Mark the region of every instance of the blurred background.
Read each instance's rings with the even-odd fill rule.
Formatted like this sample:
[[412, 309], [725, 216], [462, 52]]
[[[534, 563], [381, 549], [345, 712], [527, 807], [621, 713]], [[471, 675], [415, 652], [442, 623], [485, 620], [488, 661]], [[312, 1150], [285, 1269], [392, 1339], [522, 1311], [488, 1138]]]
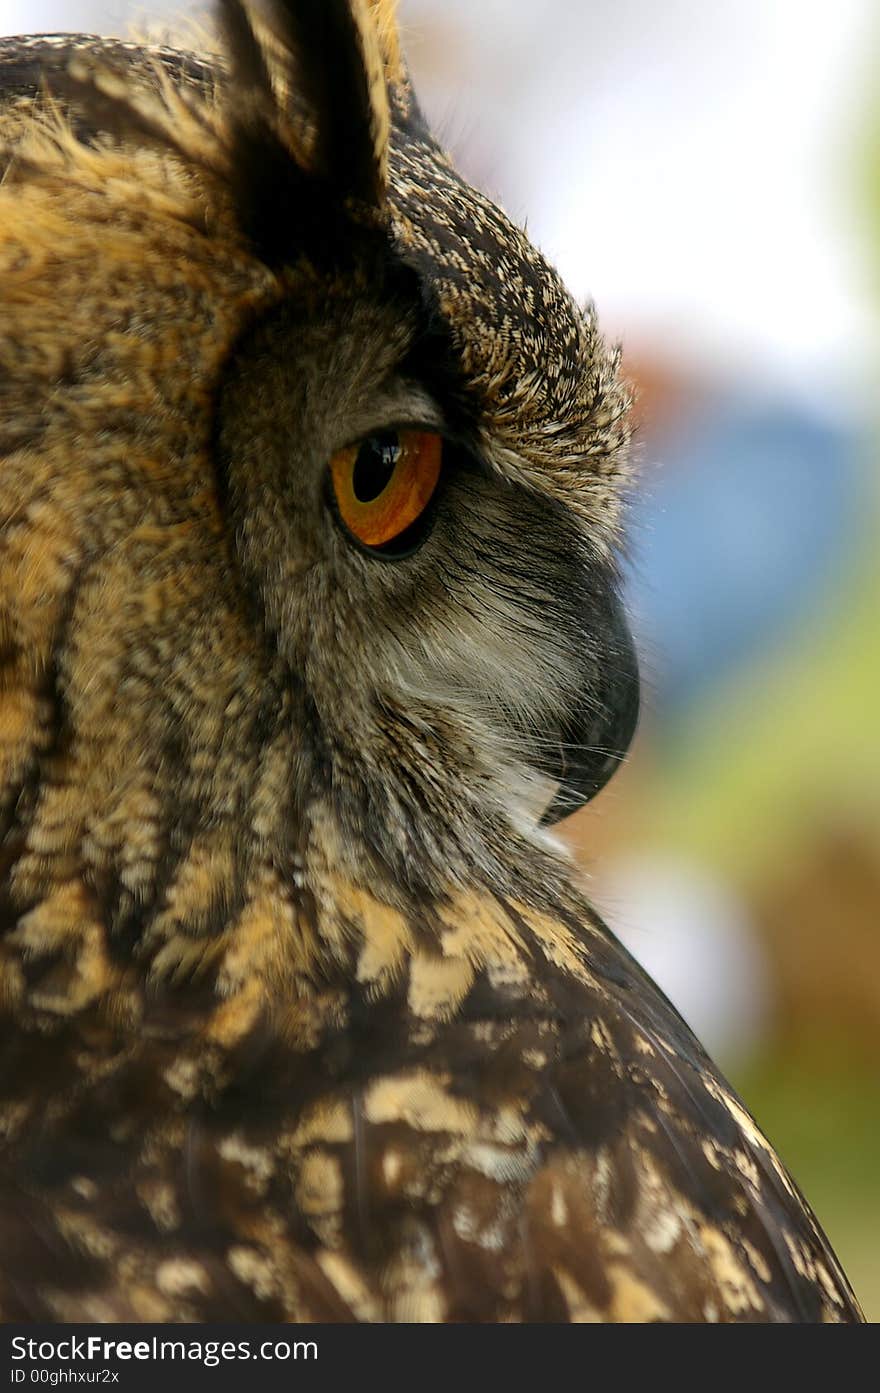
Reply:
[[[880, 101], [876, 98], [880, 21], [874, 0], [568, 0], [401, 0], [406, 43], [422, 102], [465, 173], [499, 201], [559, 267], [576, 296], [595, 300], [607, 333], [622, 342], [627, 370], [639, 389], [641, 488], [633, 509], [628, 591], [646, 678], [645, 715], [632, 759], [603, 795], [564, 829], [593, 881], [593, 897], [617, 932], [665, 988], [748, 1102], [803, 1187], [845, 1265], [870, 1319], [880, 1320], [880, 380]], [[115, 34], [205, 7], [112, 0], [3, 0], [0, 31], [83, 29]]]

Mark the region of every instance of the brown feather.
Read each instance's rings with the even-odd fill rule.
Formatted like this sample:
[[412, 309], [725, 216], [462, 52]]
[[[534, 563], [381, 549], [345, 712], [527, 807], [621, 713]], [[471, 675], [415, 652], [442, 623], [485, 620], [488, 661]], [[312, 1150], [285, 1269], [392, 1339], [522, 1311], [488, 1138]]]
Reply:
[[[628, 474], [626, 400], [616, 359], [526, 238], [450, 169], [412, 103], [386, 3], [355, 3], [324, 24], [315, 5], [277, 4], [271, 43], [242, 3], [225, 4], [231, 74], [195, 57], [85, 39], [0, 41], [0, 325], [0, 1012], [0, 1313], [4, 1320], [858, 1321], [859, 1308], [814, 1218], [768, 1143], [671, 1007], [592, 913], [563, 857], [529, 817], [528, 723], [559, 716], [574, 650], [600, 665], [599, 606], [612, 581]], [[454, 380], [455, 444], [483, 462], [455, 477], [435, 535], [444, 567], [392, 571], [349, 551], [324, 513], [313, 459], [351, 441], [322, 436], [335, 416], [368, 432], [383, 390], [425, 412]], [[330, 213], [315, 189], [335, 180], [331, 256], [314, 244]], [[336, 108], [329, 64], [339, 50], [351, 81]], [[267, 170], [283, 180], [273, 231]], [[246, 189], [243, 160], [264, 161]]]

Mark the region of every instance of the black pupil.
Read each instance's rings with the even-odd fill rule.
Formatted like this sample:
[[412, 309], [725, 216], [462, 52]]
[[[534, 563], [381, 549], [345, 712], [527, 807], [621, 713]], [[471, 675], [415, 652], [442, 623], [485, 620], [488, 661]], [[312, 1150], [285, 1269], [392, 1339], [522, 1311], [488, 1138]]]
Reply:
[[360, 444], [353, 471], [352, 484], [354, 495], [359, 502], [368, 503], [377, 498], [387, 486], [397, 465], [400, 454], [400, 444], [398, 431], [388, 431], [371, 435]]

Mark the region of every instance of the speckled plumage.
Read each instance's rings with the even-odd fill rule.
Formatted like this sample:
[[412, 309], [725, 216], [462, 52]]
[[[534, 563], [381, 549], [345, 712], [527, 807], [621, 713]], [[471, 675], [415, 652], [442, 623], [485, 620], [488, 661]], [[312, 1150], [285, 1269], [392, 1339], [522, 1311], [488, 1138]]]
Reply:
[[[627, 400], [614, 357], [522, 234], [459, 178], [427, 132], [405, 77], [387, 0], [281, 0], [260, 12], [231, 0], [220, 7], [233, 64], [84, 38], [0, 41], [0, 731], [2, 894], [0, 901], [0, 1313], [5, 1320], [858, 1320], [858, 1307], [826, 1241], [774, 1152], [668, 1003], [593, 914], [561, 849], [538, 823], [556, 748], [573, 729], [610, 742], [629, 661], [614, 591], [627, 467]], [[401, 420], [444, 430], [459, 456], [423, 548], [395, 565], [363, 556], [345, 542], [325, 505], [321, 480], [333, 449]]]

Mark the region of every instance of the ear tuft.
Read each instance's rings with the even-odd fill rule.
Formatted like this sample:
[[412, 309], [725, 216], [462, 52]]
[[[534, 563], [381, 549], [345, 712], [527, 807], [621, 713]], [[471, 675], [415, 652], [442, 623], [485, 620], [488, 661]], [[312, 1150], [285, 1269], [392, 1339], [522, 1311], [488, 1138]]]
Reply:
[[52, 69], [52, 92], [79, 110], [82, 128], [175, 150], [184, 161], [209, 170], [229, 189], [240, 229], [267, 263], [282, 264], [305, 254], [319, 265], [348, 259], [356, 247], [356, 228], [387, 228], [392, 214], [388, 205], [388, 171], [392, 99], [397, 113], [412, 106], [395, 25], [396, 0], [215, 0], [218, 24], [228, 59], [228, 74], [213, 83], [209, 69], [194, 56], [180, 58], [196, 71], [192, 94], [175, 83], [165, 52], [154, 50], [155, 82], [132, 81], [130, 71], [101, 54], [77, 56]]
[[[233, 118], [242, 136], [242, 157], [259, 161], [261, 143], [270, 179], [277, 179], [284, 154], [296, 167], [295, 184], [305, 176], [339, 199], [377, 210], [383, 209], [386, 195], [390, 115], [388, 91], [389, 62], [399, 67], [400, 59], [393, 22], [393, 5], [381, 0], [271, 0], [259, 7], [251, 0], [219, 0], [219, 18], [231, 64]], [[248, 175], [251, 183], [260, 163]]]

